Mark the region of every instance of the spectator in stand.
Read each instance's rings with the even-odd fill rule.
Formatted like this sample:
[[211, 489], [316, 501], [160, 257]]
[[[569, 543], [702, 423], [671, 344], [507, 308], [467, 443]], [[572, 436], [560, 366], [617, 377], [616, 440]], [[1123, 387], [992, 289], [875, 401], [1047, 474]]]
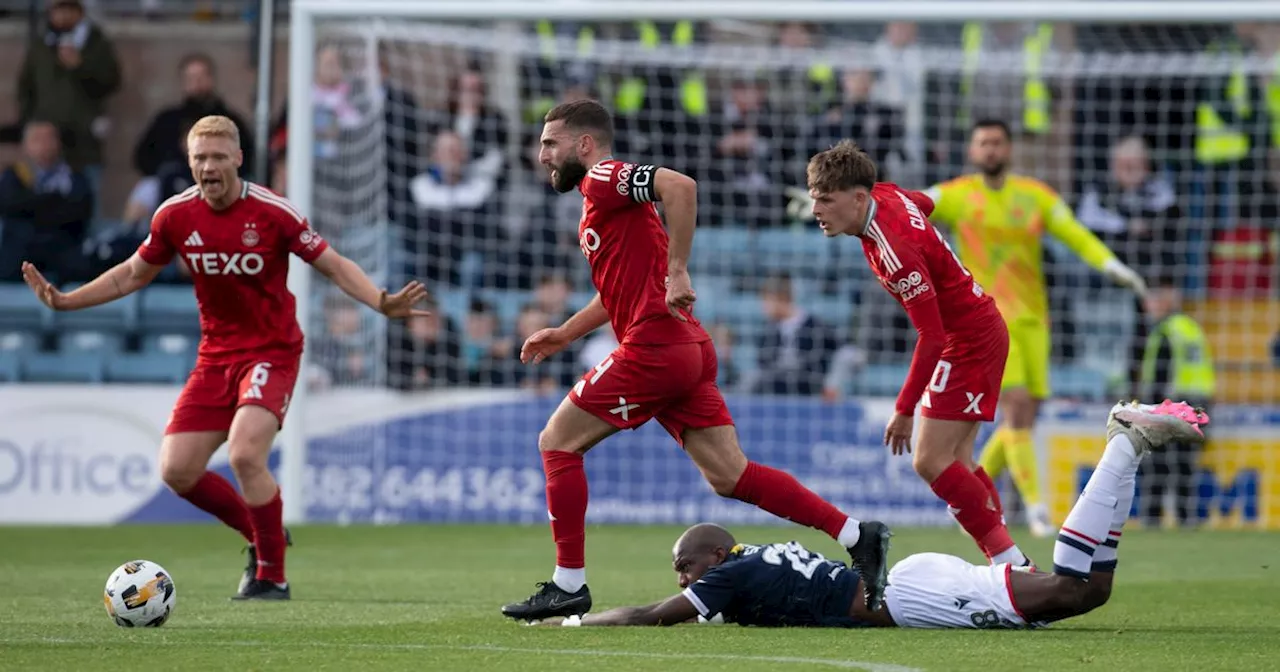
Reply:
[[501, 336], [498, 315], [492, 305], [479, 299], [472, 299], [465, 323], [465, 336], [462, 348], [462, 365], [467, 382], [477, 386], [504, 385], [502, 373], [507, 359], [512, 351], [512, 340]]
[[1183, 224], [1175, 188], [1168, 179], [1154, 172], [1146, 142], [1140, 136], [1127, 136], [1113, 145], [1110, 154], [1110, 167], [1108, 179], [1085, 186], [1077, 211], [1078, 220], [1092, 231], [1126, 264], [1148, 277], [1181, 270], [1186, 253], [1186, 228]]
[[313, 346], [315, 363], [325, 374], [319, 381], [325, 386], [357, 384], [368, 380], [373, 372], [368, 355], [368, 345], [361, 336], [362, 322], [359, 306], [346, 296], [334, 294], [327, 297], [324, 303], [325, 328]]
[[231, 109], [219, 95], [217, 90], [215, 62], [204, 53], [192, 53], [182, 57], [178, 68], [183, 96], [182, 101], [159, 112], [152, 120], [134, 150], [134, 167], [143, 177], [159, 176], [162, 168], [175, 163], [186, 167], [185, 134], [197, 120], [210, 115], [217, 115], [229, 117], [239, 129], [244, 160], [241, 170], [242, 177], [247, 177], [252, 169], [254, 148], [252, 128], [244, 118]]
[[739, 369], [733, 355], [733, 349], [735, 337], [731, 328], [727, 324], [713, 324], [708, 330], [713, 342], [717, 354], [718, 366], [717, 384], [725, 391], [731, 391], [739, 385], [742, 379]]
[[102, 167], [102, 143], [109, 131], [110, 123], [105, 113], [107, 99], [119, 89], [122, 81], [120, 69], [112, 43], [98, 27], [87, 18], [81, 0], [49, 0], [45, 32], [30, 43], [18, 77], [17, 96], [21, 121], [25, 123], [35, 120], [51, 122], [60, 131], [63, 154], [67, 163], [86, 177], [92, 194], [98, 194]]
[[[1146, 143], [1140, 136], [1128, 136], [1116, 143], [1111, 149], [1109, 178], [1086, 187], [1077, 210], [1077, 218], [1126, 264], [1145, 277], [1179, 274], [1185, 278], [1188, 238], [1173, 185], [1164, 177], [1154, 173]], [[1130, 349], [1130, 378], [1137, 378], [1147, 338], [1147, 324], [1139, 318]], [[1135, 312], [1141, 316], [1143, 300], [1139, 296], [1135, 301]]]
[[470, 64], [454, 78], [450, 88], [448, 129], [458, 134], [470, 151], [472, 160], [480, 160], [492, 153], [501, 154], [505, 151], [508, 135], [506, 117], [500, 110], [488, 102], [485, 78], [479, 64]]
[[552, 323], [548, 314], [533, 303], [522, 308], [516, 323], [516, 338], [508, 356], [508, 371], [510, 382], [521, 387], [537, 391], [542, 394], [555, 394], [572, 386], [582, 373], [577, 364], [582, 341], [577, 341], [560, 352], [532, 365], [521, 364], [519, 354], [524, 342], [537, 331], [550, 327]]
[[195, 184], [187, 159], [187, 135], [193, 122], [177, 128], [178, 136], [177, 141], [178, 155], [169, 157], [157, 166], [154, 172], [142, 178], [135, 186], [128, 199], [122, 219], [124, 225], [130, 229], [140, 229], [142, 237], [146, 235], [145, 231], [152, 215], [162, 202], [181, 193]]
[[779, 143], [782, 132], [766, 102], [766, 80], [758, 77], [740, 77], [733, 82], [729, 98], [726, 102], [715, 133], [715, 150], [709, 176], [714, 187], [710, 200], [713, 211], [724, 218], [721, 223], [760, 228], [773, 226], [784, 221], [783, 187], [777, 174]]
[[833, 106], [812, 122], [813, 132], [808, 154], [812, 155], [833, 146], [843, 139], [853, 139], [875, 160], [882, 172], [879, 179], [890, 182], [893, 178], [887, 171], [890, 156], [901, 157], [903, 135], [902, 114], [897, 109], [873, 100], [873, 89], [876, 83], [876, 74], [867, 68], [847, 68], [840, 73], [841, 97]]
[[833, 329], [794, 304], [790, 277], [780, 276], [767, 281], [760, 293], [763, 310], [768, 321], [760, 341], [758, 354], [759, 376], [755, 384], [756, 392], [764, 394], [813, 396], [822, 393], [830, 357], [838, 347]]
[[398, 85], [399, 73], [392, 68], [393, 54], [390, 43], [380, 41], [378, 51], [381, 90], [374, 95], [380, 95], [384, 119], [386, 157], [388, 162], [387, 203], [389, 220], [403, 226], [412, 226], [416, 215], [409, 191], [409, 183], [421, 170], [420, 120], [422, 113], [412, 93]]
[[21, 262], [29, 261], [37, 265], [55, 282], [86, 279], [88, 275], [82, 246], [93, 212], [93, 193], [85, 176], [70, 166], [62, 157], [58, 129], [48, 121], [30, 121], [25, 126], [22, 147], [23, 157], [0, 174], [0, 281], [21, 281]]
[[462, 382], [460, 336], [451, 319], [441, 313], [438, 305], [430, 299], [425, 309], [431, 311], [430, 315], [410, 318], [406, 321], [396, 321], [388, 325], [389, 348], [388, 381], [391, 388], [403, 391], [420, 390], [453, 386]]
[[425, 172], [412, 179], [410, 186], [413, 201], [419, 210], [421, 231], [405, 230], [410, 239], [406, 243], [414, 266], [409, 270], [409, 275], [456, 284], [461, 283], [460, 260], [465, 252], [482, 250], [496, 254], [496, 250], [486, 250], [499, 239], [501, 227], [494, 222], [501, 210], [498, 200], [497, 178], [504, 165], [501, 154], [488, 155], [479, 161], [468, 161], [469, 153], [461, 137], [453, 131], [445, 131], [436, 136], [433, 144], [430, 164]]
[[572, 292], [572, 285], [565, 275], [557, 273], [552, 273], [543, 276], [535, 287], [532, 304], [547, 314], [549, 320], [554, 324], [561, 324], [572, 315], [569, 304]]
[[912, 22], [891, 22], [886, 26], [884, 34], [873, 46], [873, 59], [881, 75], [872, 95], [876, 100], [902, 112], [903, 140], [900, 157], [891, 156], [885, 172], [894, 175], [899, 184], [925, 184], [924, 160], [926, 148], [925, 121], [925, 96], [926, 78], [925, 57], [918, 43], [918, 25]]

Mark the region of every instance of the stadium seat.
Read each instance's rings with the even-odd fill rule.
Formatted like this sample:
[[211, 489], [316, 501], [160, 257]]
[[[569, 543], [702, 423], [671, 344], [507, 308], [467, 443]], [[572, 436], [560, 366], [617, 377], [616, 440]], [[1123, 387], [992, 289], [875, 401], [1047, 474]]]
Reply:
[[437, 287], [431, 290], [431, 294], [437, 303], [443, 315], [453, 320], [456, 326], [461, 330], [466, 315], [469, 309], [470, 294], [467, 290], [454, 288]]
[[797, 227], [763, 230], [756, 233], [754, 242], [756, 271], [766, 274], [786, 273], [795, 278], [814, 277], [827, 272], [832, 243], [815, 230], [803, 230]]
[[690, 263], [690, 271], [695, 275], [732, 275], [756, 268], [755, 249], [751, 233], [745, 229], [735, 228], [700, 228], [696, 233]]
[[161, 352], [145, 352], [141, 354], [123, 354], [112, 356], [105, 361], [104, 372], [104, 382], [137, 383], [182, 383], [190, 372], [194, 362], [182, 354], [168, 354]]
[[68, 353], [34, 353], [23, 356], [21, 366], [21, 378], [24, 382], [65, 383], [102, 383], [104, 357], [98, 352], [70, 352]]
[[5, 382], [10, 383], [17, 382], [20, 378], [20, 363], [22, 355], [18, 352], [5, 350], [0, 350], [0, 382]]
[[187, 355], [194, 356], [199, 343], [199, 339], [186, 334], [155, 333], [146, 335], [142, 342], [142, 352], [147, 353], [155, 353], [175, 355]]
[[103, 331], [76, 330], [59, 333], [57, 339], [58, 350], [63, 353], [76, 352], [98, 352], [107, 355], [113, 355], [124, 349], [124, 335]]
[[141, 291], [139, 317], [139, 327], [144, 332], [166, 332], [190, 334], [198, 334], [200, 330], [197, 304], [192, 288], [188, 286], [151, 286]]
[[0, 332], [0, 352], [11, 352], [17, 354], [21, 354], [38, 350], [40, 346], [41, 335], [35, 331], [17, 330]]
[[1068, 398], [1089, 401], [1104, 401], [1106, 397], [1108, 382], [1106, 374], [1094, 368], [1075, 365], [1062, 365], [1051, 369], [1051, 386], [1054, 397]]
[[[52, 328], [59, 332], [71, 330], [87, 330], [122, 333], [132, 332], [136, 328], [139, 302], [137, 293], [98, 306], [82, 310], [53, 313]], [[60, 289], [66, 293], [74, 290], [79, 284], [67, 284]]]
[[0, 287], [0, 325], [7, 329], [42, 330], [47, 329], [53, 312], [43, 306], [33, 293], [24, 283], [2, 283]]
[[899, 392], [902, 384], [905, 380], [909, 369], [909, 363], [898, 364], [872, 364], [859, 371], [854, 378], [852, 395], [861, 396], [874, 396], [895, 398]]

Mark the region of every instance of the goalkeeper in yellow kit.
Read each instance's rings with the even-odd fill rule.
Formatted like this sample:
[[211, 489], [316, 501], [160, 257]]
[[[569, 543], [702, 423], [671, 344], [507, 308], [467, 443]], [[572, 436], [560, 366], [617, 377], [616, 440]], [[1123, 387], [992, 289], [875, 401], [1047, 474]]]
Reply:
[[1032, 535], [1042, 537], [1054, 534], [1041, 493], [1032, 432], [1041, 401], [1049, 397], [1050, 322], [1042, 263], [1042, 236], [1051, 234], [1078, 255], [1081, 259], [1116, 282], [1144, 295], [1146, 288], [1139, 275], [1119, 261], [1107, 247], [1074, 218], [1072, 211], [1054, 191], [1038, 180], [1008, 173], [1013, 141], [1008, 125], [1000, 121], [980, 121], [972, 128], [968, 156], [980, 172], [944, 182], [927, 191], [936, 206], [929, 219], [952, 230], [964, 265], [995, 300], [1009, 328], [1010, 348], [1001, 388], [1001, 423], [980, 454], [980, 473], [994, 480], [1008, 467], [1026, 505]]

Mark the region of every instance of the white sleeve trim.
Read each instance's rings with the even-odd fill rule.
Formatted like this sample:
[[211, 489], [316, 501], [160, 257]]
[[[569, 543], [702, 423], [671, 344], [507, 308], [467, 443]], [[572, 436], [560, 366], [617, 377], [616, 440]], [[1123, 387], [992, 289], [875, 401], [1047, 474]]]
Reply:
[[709, 616], [709, 610], [706, 606], [691, 588], [685, 589], [681, 594], [686, 597], [699, 613], [704, 618]]

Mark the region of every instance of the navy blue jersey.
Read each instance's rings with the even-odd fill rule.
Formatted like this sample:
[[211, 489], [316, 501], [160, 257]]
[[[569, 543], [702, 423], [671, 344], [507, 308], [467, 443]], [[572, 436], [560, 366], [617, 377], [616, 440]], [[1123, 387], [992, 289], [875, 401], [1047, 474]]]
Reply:
[[859, 579], [858, 572], [842, 563], [829, 560], [793, 542], [760, 546], [740, 544], [734, 547], [724, 563], [710, 569], [683, 593], [705, 619], [711, 619], [718, 615], [726, 622], [735, 622], [741, 625], [778, 626], [855, 627], [865, 625], [849, 616]]

